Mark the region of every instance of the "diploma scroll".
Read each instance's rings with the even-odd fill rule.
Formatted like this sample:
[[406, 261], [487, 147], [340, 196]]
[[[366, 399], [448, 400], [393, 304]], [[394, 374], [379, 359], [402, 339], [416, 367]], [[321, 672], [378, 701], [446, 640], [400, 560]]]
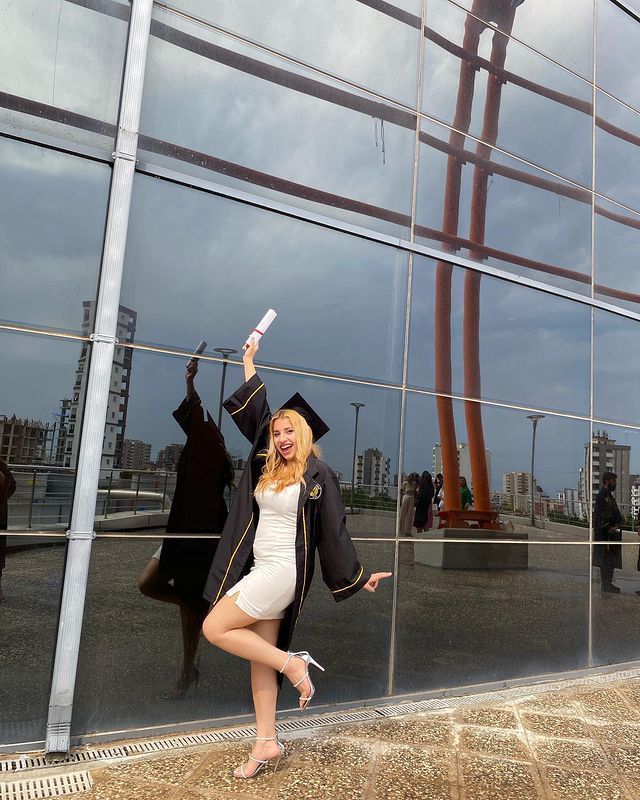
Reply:
[[275, 310], [269, 309], [250, 334], [246, 341], [245, 346], [249, 345], [251, 341], [258, 343], [278, 314]]

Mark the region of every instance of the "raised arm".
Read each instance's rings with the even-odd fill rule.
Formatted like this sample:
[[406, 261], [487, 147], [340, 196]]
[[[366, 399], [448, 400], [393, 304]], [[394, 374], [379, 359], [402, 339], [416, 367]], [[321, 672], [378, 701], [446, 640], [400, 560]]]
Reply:
[[253, 358], [258, 349], [258, 344], [252, 341], [245, 349], [243, 357], [245, 383], [224, 402], [223, 407], [227, 410], [241, 432], [251, 443], [255, 442], [257, 437], [262, 433], [270, 418], [270, 410], [266, 394], [266, 389], [256, 372]]

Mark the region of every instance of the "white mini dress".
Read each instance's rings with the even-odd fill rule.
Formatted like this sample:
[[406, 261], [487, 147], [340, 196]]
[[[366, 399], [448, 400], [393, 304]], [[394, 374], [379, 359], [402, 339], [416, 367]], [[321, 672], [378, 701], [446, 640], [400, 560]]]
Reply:
[[254, 563], [249, 573], [227, 591], [227, 597], [237, 595], [236, 605], [247, 614], [255, 619], [283, 619], [286, 608], [294, 601], [296, 581], [296, 546], [297, 512], [301, 486], [298, 482], [276, 494], [271, 488], [254, 494], [260, 511], [253, 547]]

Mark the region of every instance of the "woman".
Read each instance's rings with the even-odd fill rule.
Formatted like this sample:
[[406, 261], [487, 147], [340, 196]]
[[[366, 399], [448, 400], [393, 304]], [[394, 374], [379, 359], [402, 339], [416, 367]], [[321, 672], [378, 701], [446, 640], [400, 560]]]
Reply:
[[421, 476], [420, 480], [416, 493], [416, 499], [415, 514], [413, 524], [418, 532], [423, 532], [428, 529], [429, 519], [429, 515], [434, 495], [434, 488], [431, 475], [428, 471], [424, 471]]
[[419, 477], [416, 473], [410, 473], [406, 478], [402, 486], [402, 500], [399, 525], [400, 534], [410, 536], [412, 531], [414, 515], [415, 495]]
[[221, 433], [204, 409], [194, 383], [198, 368], [197, 359], [191, 359], [186, 366], [186, 397], [172, 415], [187, 437], [177, 465], [175, 490], [166, 527], [167, 534], [183, 534], [164, 538], [162, 545], [146, 565], [138, 580], [139, 589], [145, 596], [179, 606], [182, 641], [182, 667], [177, 679], [164, 695], [166, 700], [178, 700], [185, 697], [191, 686], [197, 687], [200, 672], [195, 665], [202, 624], [209, 609], [202, 596], [218, 541], [211, 538], [194, 538], [187, 535], [220, 533], [227, 518], [227, 507], [222, 493], [233, 483], [234, 470]]
[[248, 760], [233, 773], [238, 778], [252, 778], [274, 759], [276, 769], [285, 748], [275, 734], [275, 716], [278, 686], [284, 674], [300, 692], [300, 710], [306, 709], [316, 690], [309, 676], [309, 664], [317, 664], [307, 652], [288, 653], [293, 631], [312, 580], [316, 549], [320, 559], [323, 577], [338, 602], [364, 588], [373, 593], [381, 579], [392, 573], [367, 574], [359, 564], [355, 550], [346, 529], [343, 503], [337, 479], [328, 466], [321, 461], [315, 441], [329, 429], [298, 394], [271, 416], [264, 385], [256, 373], [253, 360], [259, 346], [251, 340], [243, 355], [245, 382], [224, 404], [243, 434], [252, 442], [252, 449], [214, 559], [205, 590], [205, 598], [214, 604], [202, 627], [205, 637], [214, 645], [250, 661], [257, 738]]
[[463, 511], [464, 511], [470, 508], [473, 502], [473, 497], [470, 489], [468, 486], [467, 481], [465, 477], [461, 476], [459, 480], [461, 499], [461, 507]]

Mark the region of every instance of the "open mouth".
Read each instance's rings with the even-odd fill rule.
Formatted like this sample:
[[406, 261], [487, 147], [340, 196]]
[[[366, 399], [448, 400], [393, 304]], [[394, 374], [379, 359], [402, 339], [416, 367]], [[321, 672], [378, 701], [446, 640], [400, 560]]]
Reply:
[[285, 456], [292, 452], [293, 446], [292, 444], [283, 444], [285, 445], [280, 445], [280, 451], [283, 456]]

